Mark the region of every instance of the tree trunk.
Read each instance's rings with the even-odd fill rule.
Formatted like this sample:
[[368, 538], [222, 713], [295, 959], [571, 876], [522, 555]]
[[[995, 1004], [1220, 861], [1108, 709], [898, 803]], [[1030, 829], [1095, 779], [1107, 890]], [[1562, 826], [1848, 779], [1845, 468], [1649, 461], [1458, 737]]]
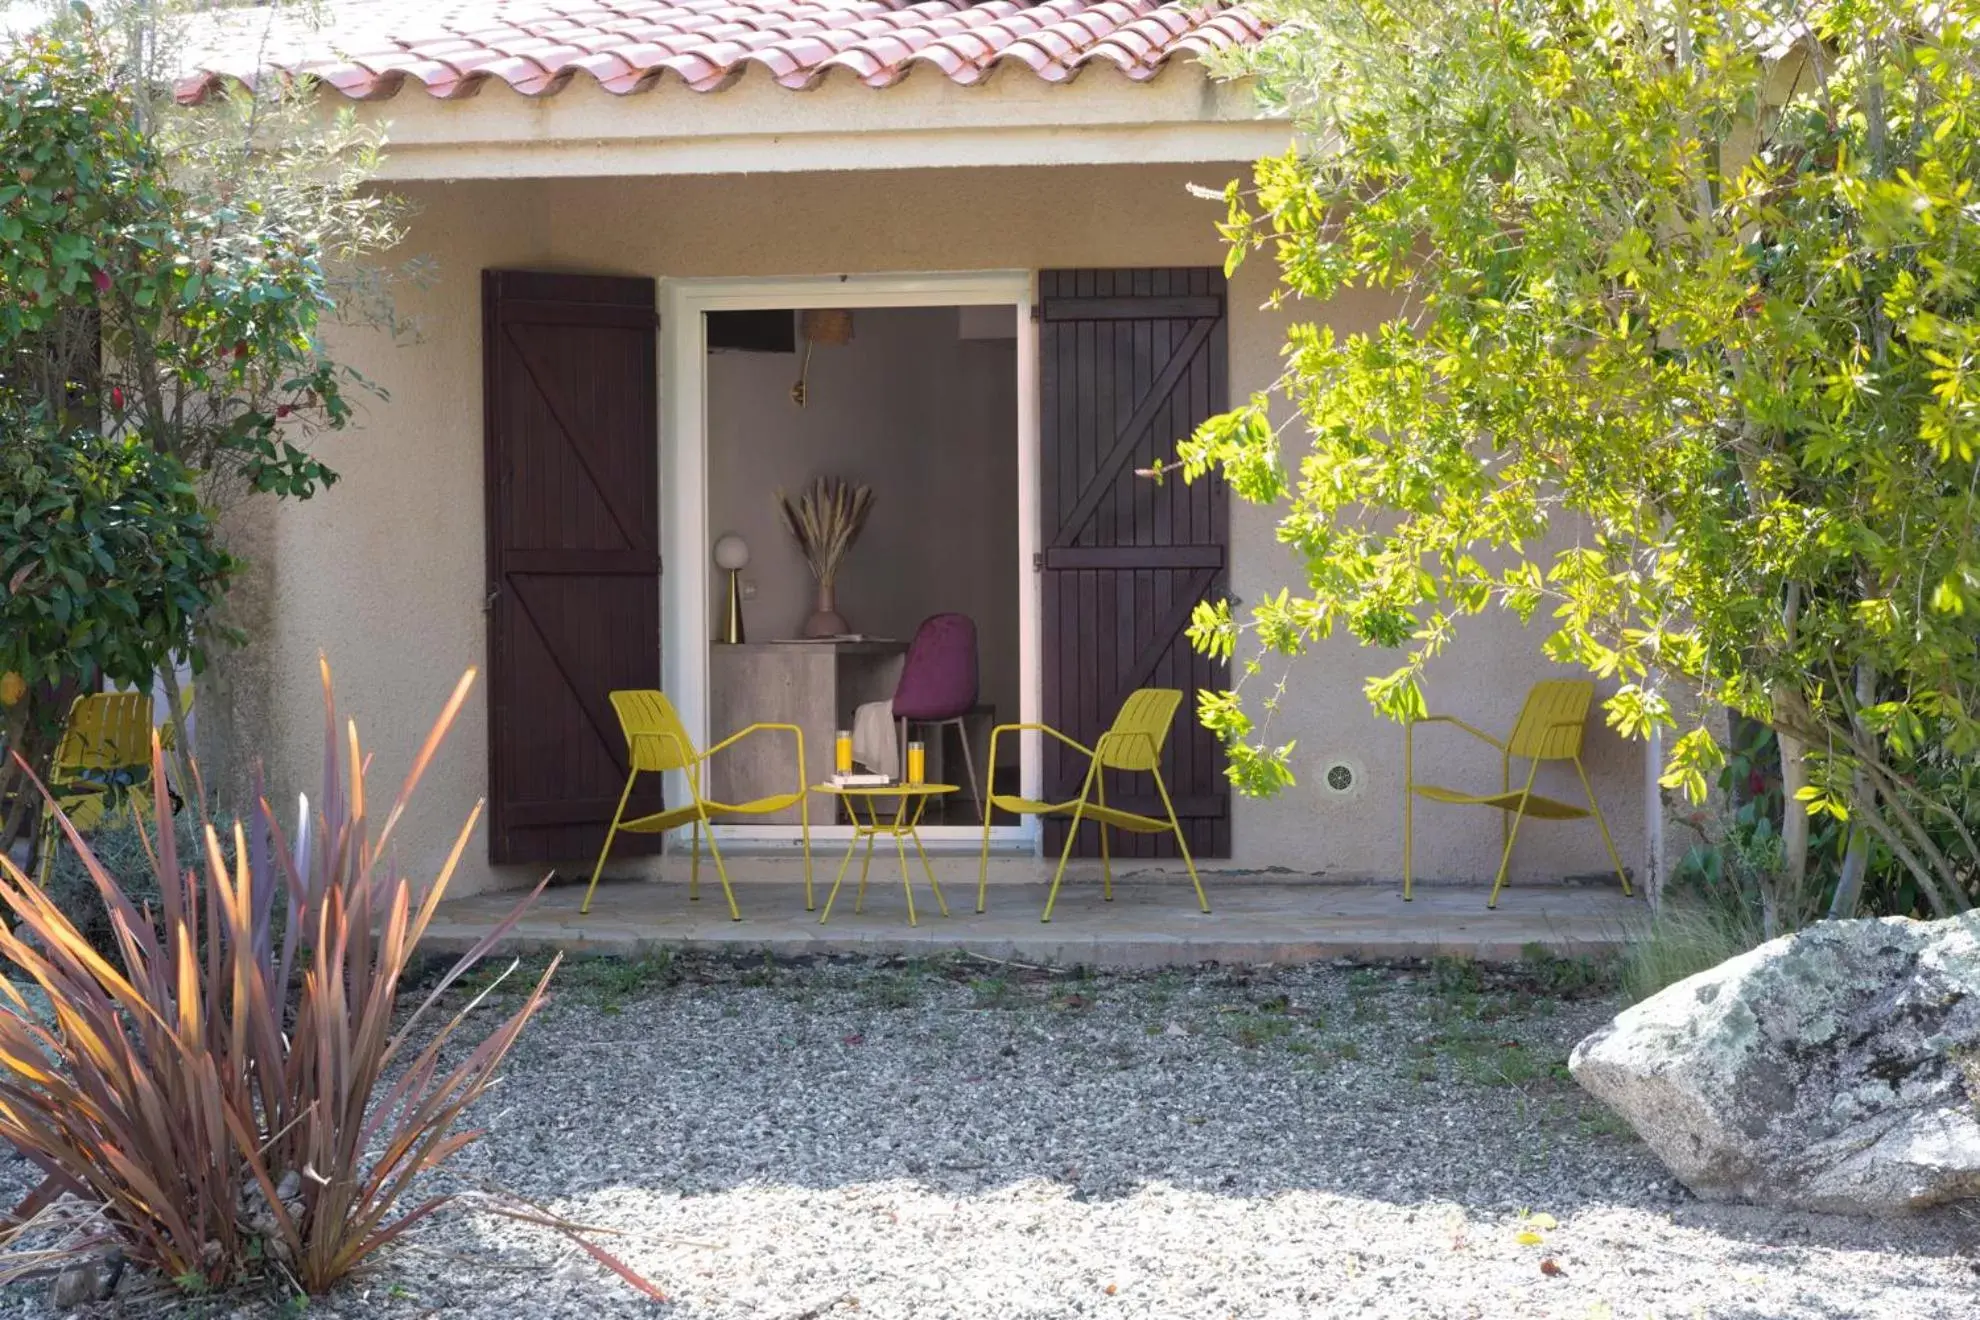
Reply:
[[[1852, 814], [1851, 833], [1828, 914], [1830, 919], [1846, 919], [1854, 916], [1859, 905], [1870, 852], [1871, 834], [1858, 817], [1875, 809], [1875, 789], [1865, 768], [1860, 763], [1853, 776], [1851, 810]], [[1873, 668], [1866, 663], [1858, 663], [1855, 680], [1855, 705], [1849, 714], [1860, 739], [1865, 736], [1859, 716], [1861, 709], [1875, 700], [1876, 677]]]
[[196, 761], [187, 726], [187, 702], [173, 662], [169, 660], [159, 669], [168, 705], [169, 720], [174, 733], [171, 774], [195, 811], [194, 819], [203, 833], [208, 822], [203, 785], [198, 776]]
[[[1779, 898], [1783, 893], [1798, 899], [1806, 886], [1809, 836], [1809, 815], [1799, 793], [1808, 785], [1807, 746], [1800, 737], [1787, 731], [1803, 712], [1799, 708], [1799, 695], [1776, 690], [1772, 699], [1777, 746], [1780, 755], [1783, 802], [1781, 826], [1783, 857], [1781, 872], [1773, 884], [1763, 886], [1764, 933], [1769, 939], [1779, 934]], [[1800, 599], [1800, 584], [1789, 583], [1782, 615], [1787, 646], [1791, 651], [1797, 630]]]
[[1798, 793], [1809, 783], [1806, 745], [1797, 737], [1776, 729], [1776, 736], [1780, 754], [1783, 801], [1781, 827], [1783, 854], [1781, 870], [1776, 882], [1763, 897], [1765, 933], [1769, 939], [1779, 934], [1779, 898], [1798, 898], [1804, 891], [1807, 880], [1809, 836], [1809, 814]]

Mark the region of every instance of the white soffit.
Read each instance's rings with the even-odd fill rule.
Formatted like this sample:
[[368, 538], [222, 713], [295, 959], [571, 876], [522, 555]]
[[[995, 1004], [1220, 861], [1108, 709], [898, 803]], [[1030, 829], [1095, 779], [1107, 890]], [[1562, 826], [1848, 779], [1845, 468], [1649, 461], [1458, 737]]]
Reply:
[[1244, 161], [1285, 151], [1293, 139], [1289, 124], [1259, 115], [1248, 85], [1215, 81], [1199, 65], [1187, 64], [1140, 83], [1097, 68], [1069, 84], [1050, 85], [1014, 72], [968, 88], [937, 77], [912, 78], [880, 90], [837, 76], [815, 90], [793, 92], [763, 75], [746, 76], [720, 92], [705, 95], [674, 85], [624, 97], [579, 83], [552, 97], [530, 98], [494, 85], [460, 101], [407, 94], [354, 106], [361, 116], [385, 124], [387, 141], [380, 176], [391, 180], [759, 173], [932, 168]]

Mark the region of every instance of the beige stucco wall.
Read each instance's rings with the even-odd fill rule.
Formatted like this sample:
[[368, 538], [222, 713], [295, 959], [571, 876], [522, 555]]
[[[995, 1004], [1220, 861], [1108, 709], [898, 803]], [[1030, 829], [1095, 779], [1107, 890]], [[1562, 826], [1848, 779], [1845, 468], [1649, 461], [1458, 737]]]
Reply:
[[[495, 264], [672, 276], [786, 275], [899, 271], [1218, 264], [1217, 205], [1189, 197], [1185, 183], [1222, 184], [1239, 165], [924, 170], [768, 176], [467, 182], [407, 185], [420, 210], [408, 248], [438, 262], [438, 282], [404, 300], [422, 326], [419, 342], [395, 347], [368, 333], [342, 337], [343, 353], [393, 395], [368, 410], [363, 427], [326, 448], [346, 479], [320, 500], [283, 509], [250, 530], [260, 565], [261, 638], [236, 665], [276, 789], [307, 787], [321, 755], [313, 657], [328, 650], [345, 710], [357, 715], [377, 758], [379, 787], [396, 780], [459, 671], [483, 661], [479, 270]], [[1236, 804], [1234, 866], [1392, 877], [1400, 870], [1400, 730], [1371, 716], [1360, 688], [1395, 660], [1339, 642], [1302, 661], [1273, 737], [1298, 739], [1300, 783], [1277, 802]], [[1508, 728], [1527, 686], [1545, 670], [1533, 639], [1502, 618], [1470, 624], [1463, 647], [1433, 668], [1431, 703], [1489, 728]], [[478, 699], [464, 717], [400, 839], [407, 864], [430, 868], [484, 787], [486, 717]], [[1262, 311], [1272, 272], [1256, 259], [1239, 272], [1230, 300], [1230, 387], [1234, 399], [1271, 384], [1288, 311]], [[1429, 806], [1420, 811], [1417, 854], [1423, 876], [1476, 880], [1497, 865], [1497, 818]], [[1627, 862], [1642, 866], [1642, 753], [1596, 725], [1591, 725], [1589, 764]], [[1518, 874], [1532, 876], [1601, 870], [1604, 856], [1592, 824], [1535, 824], [1519, 853]], [[1248, 600], [1285, 581], [1292, 564], [1273, 540], [1269, 512], [1236, 508], [1233, 587]], [[1497, 765], [1435, 731], [1420, 736], [1445, 740], [1423, 759], [1461, 787], [1493, 780]], [[1318, 792], [1320, 765], [1340, 754], [1366, 770], [1361, 793], [1341, 800]], [[495, 874], [476, 843], [460, 891], [533, 879], [529, 873]], [[1340, 327], [1372, 324], [1381, 305], [1351, 298], [1323, 313]]]

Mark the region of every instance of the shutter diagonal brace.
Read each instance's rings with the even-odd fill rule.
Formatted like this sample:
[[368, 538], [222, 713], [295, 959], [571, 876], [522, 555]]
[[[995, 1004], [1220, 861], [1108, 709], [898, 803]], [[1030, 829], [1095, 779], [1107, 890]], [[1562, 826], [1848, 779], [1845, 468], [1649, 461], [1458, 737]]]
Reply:
[[1052, 541], [1050, 549], [1069, 549], [1112, 489], [1143, 435], [1148, 431], [1158, 410], [1168, 401], [1182, 377], [1206, 345], [1218, 323], [1215, 319], [1197, 320], [1114, 439], [1113, 445]]
[[525, 336], [518, 335], [513, 324], [504, 327], [504, 334], [534, 387], [562, 433], [628, 549], [644, 549], [643, 539], [631, 529], [638, 521], [618, 506], [622, 493], [614, 483], [602, 479], [589, 445], [581, 429], [572, 425], [554, 392], [545, 384], [545, 373], [541, 372]]

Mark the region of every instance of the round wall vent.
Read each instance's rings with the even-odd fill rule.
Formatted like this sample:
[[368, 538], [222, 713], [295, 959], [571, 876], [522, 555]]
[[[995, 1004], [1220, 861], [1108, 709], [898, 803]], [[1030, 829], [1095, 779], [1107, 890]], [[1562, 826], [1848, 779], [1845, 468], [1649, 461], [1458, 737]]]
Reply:
[[1323, 791], [1327, 796], [1337, 798], [1350, 798], [1359, 794], [1364, 780], [1364, 773], [1359, 763], [1348, 758], [1334, 758], [1325, 762], [1320, 778]]

